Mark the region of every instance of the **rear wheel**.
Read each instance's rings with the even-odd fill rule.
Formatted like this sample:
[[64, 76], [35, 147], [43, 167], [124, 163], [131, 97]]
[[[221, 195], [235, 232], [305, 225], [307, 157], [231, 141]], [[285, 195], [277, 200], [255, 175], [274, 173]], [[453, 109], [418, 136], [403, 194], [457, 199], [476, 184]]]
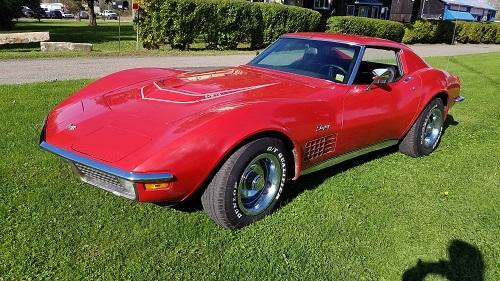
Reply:
[[399, 150], [404, 153], [413, 157], [418, 157], [428, 155], [436, 148], [440, 140], [443, 131], [444, 119], [444, 106], [442, 100], [438, 98], [436, 98], [429, 103], [415, 122], [408, 133], [401, 142], [399, 146]]
[[202, 196], [202, 204], [205, 210], [214, 221], [224, 227], [233, 229], [242, 227], [261, 219], [274, 210], [287, 180], [288, 169], [287, 165], [288, 161], [285, 145], [279, 140], [274, 138], [262, 138], [244, 145], [231, 155], [216, 173]]

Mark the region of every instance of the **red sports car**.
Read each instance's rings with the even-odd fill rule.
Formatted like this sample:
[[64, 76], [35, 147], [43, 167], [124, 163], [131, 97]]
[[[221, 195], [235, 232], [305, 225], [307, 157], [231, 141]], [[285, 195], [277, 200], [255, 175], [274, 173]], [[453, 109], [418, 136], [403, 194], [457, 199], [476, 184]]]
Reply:
[[260, 219], [273, 211], [288, 181], [371, 151], [398, 144], [401, 152], [416, 157], [430, 154], [438, 145], [448, 111], [456, 102], [462, 101], [459, 78], [444, 71], [433, 68], [406, 46], [395, 42], [375, 38], [319, 33], [294, 33], [283, 36], [246, 65], [207, 72], [192, 72], [163, 68], [149, 68], [125, 70], [100, 79], [77, 92], [58, 105], [48, 116], [41, 134], [40, 147], [67, 160], [83, 181], [123, 197], [144, 202], [159, 202], [178, 203], [188, 198], [200, 189], [202, 206], [218, 224], [228, 228], [238, 228]]

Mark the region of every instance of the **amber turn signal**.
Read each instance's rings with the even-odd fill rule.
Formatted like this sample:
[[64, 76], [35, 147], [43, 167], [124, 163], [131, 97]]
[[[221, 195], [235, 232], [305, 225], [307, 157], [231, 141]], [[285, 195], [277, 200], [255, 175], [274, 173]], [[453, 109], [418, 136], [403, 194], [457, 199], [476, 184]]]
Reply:
[[145, 189], [148, 190], [153, 190], [163, 188], [168, 188], [170, 187], [170, 183], [168, 182], [164, 182], [166, 183], [148, 183], [144, 184]]

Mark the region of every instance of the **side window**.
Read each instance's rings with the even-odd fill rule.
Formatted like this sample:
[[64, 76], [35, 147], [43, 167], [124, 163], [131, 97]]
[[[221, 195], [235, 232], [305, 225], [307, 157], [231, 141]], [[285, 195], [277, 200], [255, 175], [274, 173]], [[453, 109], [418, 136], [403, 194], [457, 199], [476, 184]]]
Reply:
[[360, 84], [362, 85], [371, 83], [373, 76], [372, 71], [375, 69], [379, 69], [383, 68], [393, 72], [393, 79], [389, 82], [394, 82], [400, 79], [403, 74], [400, 66], [399, 57], [399, 50], [388, 49], [384, 49], [372, 48], [366, 48], [360, 65], [358, 71], [354, 80], [354, 84]]

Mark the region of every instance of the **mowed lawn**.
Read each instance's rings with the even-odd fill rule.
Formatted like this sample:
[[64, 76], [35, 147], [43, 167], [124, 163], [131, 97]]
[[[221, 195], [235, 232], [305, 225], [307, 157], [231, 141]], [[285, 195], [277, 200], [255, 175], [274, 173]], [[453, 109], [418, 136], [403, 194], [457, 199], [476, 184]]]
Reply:
[[205, 49], [205, 45], [202, 37], [198, 38], [189, 51], [172, 50], [169, 46], [162, 47], [160, 50], [147, 50], [142, 47], [142, 43], [140, 41], [138, 51], [135, 50], [136, 32], [132, 22], [121, 22], [120, 27], [120, 32], [121, 36], [119, 36], [119, 25], [117, 21], [99, 21], [97, 27], [88, 26], [88, 20], [83, 20], [80, 22], [73, 20], [43, 20], [41, 21], [23, 19], [16, 24], [14, 29], [7, 32], [28, 32], [49, 31], [50, 35], [50, 41], [57, 42], [93, 43], [93, 52], [40, 52], [40, 43], [0, 45], [0, 59], [38, 58], [43, 57], [64, 57], [87, 56], [108, 56], [121, 54], [124, 55], [177, 55], [181, 56], [204, 55], [239, 54], [244, 54], [255, 53], [255, 51], [248, 50], [250, 44], [240, 44], [240, 49], [222, 51]]
[[290, 186], [279, 209], [264, 220], [238, 231], [225, 230], [213, 223], [204, 212], [195, 207], [175, 209], [152, 204], [140, 204], [126, 200], [79, 182], [58, 158], [37, 148], [42, 119], [54, 105], [90, 81], [68, 81], [0, 87], [0, 253], [0, 280], [49, 279], [210, 280], [425, 280], [481, 280], [498, 281], [500, 275], [500, 53], [453, 57], [449, 62], [445, 57], [427, 59], [435, 66], [444, 67], [461, 76], [466, 101], [453, 107], [441, 145], [430, 157], [414, 159], [390, 149], [359, 158], [329, 169], [305, 176]]

